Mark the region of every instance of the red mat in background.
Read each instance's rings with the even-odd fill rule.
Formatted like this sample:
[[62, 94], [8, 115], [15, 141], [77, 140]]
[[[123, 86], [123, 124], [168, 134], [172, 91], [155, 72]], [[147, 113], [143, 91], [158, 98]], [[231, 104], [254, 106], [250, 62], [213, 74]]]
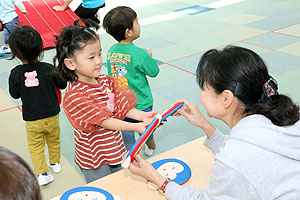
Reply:
[[55, 42], [54, 44], [55, 39], [54, 35], [58, 35], [64, 26], [73, 25], [74, 21], [78, 19], [78, 17], [72, 10], [68, 8], [67, 10], [63, 11], [55, 11], [51, 8], [56, 5], [62, 5], [64, 2], [64, 0], [29, 0], [27, 1], [23, 1], [24, 6], [26, 7], [27, 13], [26, 15], [22, 14], [17, 7], [17, 11], [19, 18], [19, 26], [26, 25], [34, 27], [40, 34], [43, 40], [44, 48], [45, 49], [55, 48]]

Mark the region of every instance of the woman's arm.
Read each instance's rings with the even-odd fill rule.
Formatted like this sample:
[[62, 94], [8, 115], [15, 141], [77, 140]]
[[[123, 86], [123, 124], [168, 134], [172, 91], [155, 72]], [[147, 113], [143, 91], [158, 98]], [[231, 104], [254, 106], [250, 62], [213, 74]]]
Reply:
[[223, 147], [226, 141], [227, 137], [227, 135], [225, 135], [218, 129], [216, 129], [216, 130], [212, 136], [204, 141], [203, 145], [210, 149], [215, 155], [218, 153], [219, 153], [221, 147]]
[[216, 129], [203, 115], [199, 109], [195, 104], [193, 104], [186, 99], [179, 99], [181, 100], [177, 100], [177, 102], [183, 102], [184, 104], [184, 106], [180, 109], [177, 111], [175, 115], [181, 115], [185, 117], [191, 124], [200, 128], [203, 130], [207, 137], [208, 138], [209, 138], [215, 133]]
[[[212, 174], [210, 178], [210, 182], [204, 191], [197, 188], [192, 188], [185, 186], [181, 186], [173, 182], [169, 182], [165, 188], [165, 194], [167, 199], [174, 200], [212, 200], [237, 199], [250, 200], [257, 199], [261, 199], [258, 194], [256, 190], [243, 174], [227, 165], [217, 160], [213, 168]], [[166, 178], [159, 174], [148, 161], [144, 161], [139, 154], [137, 154], [134, 161], [130, 164], [129, 168], [130, 172], [136, 175], [144, 178], [150, 181], [155, 184], [160, 189], [166, 179]]]
[[71, 0], [66, 0], [64, 4], [62, 6], [58, 6], [58, 5], [53, 7], [54, 10], [57, 11], [62, 11], [68, 8], [69, 4], [73, 1]]
[[184, 186], [184, 187], [172, 182], [167, 189], [165, 194], [167, 199], [174, 200], [221, 200], [228, 199], [259, 200], [261, 199], [257, 191], [245, 176], [239, 172], [227, 165], [217, 160], [213, 168], [209, 183], [204, 191], [197, 188], [193, 188]]
[[218, 153], [220, 148], [224, 145], [226, 140], [226, 136], [213, 126], [203, 115], [199, 109], [195, 104], [193, 104], [186, 99], [181, 99], [177, 101], [180, 102], [184, 102], [184, 106], [180, 109], [177, 111], [175, 115], [179, 116], [180, 115], [184, 116], [191, 124], [200, 128], [203, 130], [207, 137], [207, 138], [204, 143], [205, 146], [211, 150], [214, 154]]

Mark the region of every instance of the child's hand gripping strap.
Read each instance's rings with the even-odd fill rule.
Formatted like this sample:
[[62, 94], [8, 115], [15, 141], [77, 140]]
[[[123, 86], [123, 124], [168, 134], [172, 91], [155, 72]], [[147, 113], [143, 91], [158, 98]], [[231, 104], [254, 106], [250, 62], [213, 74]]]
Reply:
[[133, 146], [127, 155], [124, 161], [123, 166], [124, 168], [128, 168], [130, 164], [134, 159], [135, 156], [140, 150], [150, 136], [155, 130], [158, 125], [168, 117], [172, 115], [177, 110], [182, 107], [184, 103], [180, 102], [177, 103], [170, 107], [160, 115], [157, 115], [155, 119], [150, 123], [144, 132], [139, 138]]

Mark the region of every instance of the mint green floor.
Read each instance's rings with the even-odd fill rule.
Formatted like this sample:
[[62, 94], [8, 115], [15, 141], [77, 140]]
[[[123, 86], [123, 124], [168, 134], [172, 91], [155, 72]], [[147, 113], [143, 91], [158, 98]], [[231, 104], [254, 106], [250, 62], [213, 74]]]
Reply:
[[[202, 53], [212, 48], [221, 48], [227, 45], [236, 45], [249, 48], [261, 55], [269, 67], [271, 75], [275, 77], [279, 83], [279, 92], [289, 95], [295, 102], [300, 103], [300, 7], [299, 0], [247, 0], [226, 6], [191, 15], [184, 14], [177, 18], [166, 21], [157, 22], [153, 23], [154, 16], [165, 15], [172, 13], [176, 10], [196, 5], [203, 6], [220, 1], [202, 0], [191, 0], [187, 1], [179, 0], [156, 0], [150, 5], [134, 7], [137, 12], [141, 25], [141, 38], [136, 41], [136, 45], [151, 49], [153, 57], [160, 61], [160, 73], [158, 77], [149, 79], [155, 101], [153, 109], [161, 113], [179, 98], [186, 98], [200, 107], [201, 111], [206, 114], [205, 110], [199, 100], [200, 90], [196, 83], [195, 76], [195, 69]], [[156, 130], [155, 135], [157, 146], [156, 155], [203, 136], [203, 132], [189, 124], [185, 119], [172, 117], [161, 127]], [[61, 135], [62, 153], [72, 166], [77, 167], [73, 161], [74, 151], [73, 131], [63, 112], [61, 112]], [[10, 61], [3, 59], [0, 62], [0, 86], [7, 94], [8, 90], [7, 80], [9, 72], [19, 61]], [[103, 62], [106, 62], [106, 52], [115, 42], [113, 38], [105, 33], [100, 34], [103, 52]], [[225, 124], [217, 120], [210, 119], [213, 124], [226, 133], [230, 132]], [[47, 50], [44, 57], [45, 61], [51, 62], [54, 55], [54, 50]], [[116, 3], [134, 5], [128, 1], [107, 0], [107, 11], [109, 6]], [[130, 2], [148, 3], [149, 1], [136, 0]], [[150, 24], [143, 25], [147, 18]], [[104, 66], [101, 72], [106, 73], [106, 69]], [[21, 103], [18, 99], [15, 104], [20, 105]], [[1, 43], [4, 37], [1, 35]], [[163, 16], [157, 18], [162, 20]]]

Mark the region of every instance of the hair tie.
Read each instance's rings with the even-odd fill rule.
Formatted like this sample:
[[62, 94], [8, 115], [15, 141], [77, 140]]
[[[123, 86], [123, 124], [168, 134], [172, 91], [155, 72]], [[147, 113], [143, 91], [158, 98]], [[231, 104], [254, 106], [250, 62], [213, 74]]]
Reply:
[[261, 97], [262, 100], [266, 100], [271, 98], [270, 97], [274, 95], [278, 95], [279, 94], [277, 90], [278, 90], [278, 84], [276, 80], [272, 77], [269, 74], [266, 80], [263, 85], [263, 93]]

